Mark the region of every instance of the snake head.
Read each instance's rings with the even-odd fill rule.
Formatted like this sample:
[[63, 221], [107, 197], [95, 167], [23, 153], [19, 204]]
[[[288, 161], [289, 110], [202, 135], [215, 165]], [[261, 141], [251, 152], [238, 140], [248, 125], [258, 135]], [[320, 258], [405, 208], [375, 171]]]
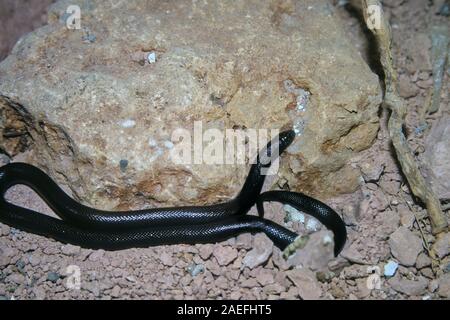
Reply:
[[294, 130], [286, 130], [288, 131], [284, 131], [279, 134], [280, 144], [280, 151], [279, 149], [280, 154], [284, 152], [292, 143], [294, 140], [296, 136], [296, 134]]

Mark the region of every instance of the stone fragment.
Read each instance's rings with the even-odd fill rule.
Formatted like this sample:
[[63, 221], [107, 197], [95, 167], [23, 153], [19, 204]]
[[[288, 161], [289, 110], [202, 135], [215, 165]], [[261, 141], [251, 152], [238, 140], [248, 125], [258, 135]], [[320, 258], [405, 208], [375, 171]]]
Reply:
[[322, 294], [322, 290], [320, 285], [314, 273], [307, 269], [296, 269], [287, 271], [287, 276], [293, 283], [298, 289], [298, 293], [300, 297], [304, 300], [315, 300], [319, 299]]
[[268, 260], [272, 254], [273, 247], [273, 243], [265, 234], [259, 233], [254, 238], [254, 248], [246, 254], [242, 262], [243, 266], [252, 269], [263, 264], [268, 261]]
[[238, 256], [238, 252], [235, 248], [228, 246], [217, 245], [213, 251], [213, 254], [217, 261], [220, 266], [225, 266], [229, 264], [234, 261], [237, 257]]
[[402, 226], [397, 229], [390, 237], [388, 241], [391, 251], [394, 257], [398, 260], [401, 265], [408, 266], [412, 266], [414, 265], [419, 254], [423, 251], [422, 242], [421, 238], [415, 234], [408, 229]]
[[419, 296], [425, 293], [428, 285], [428, 280], [425, 278], [420, 276], [413, 280], [408, 279], [398, 275], [388, 280], [389, 285], [395, 290], [402, 293], [406, 294], [410, 296]]

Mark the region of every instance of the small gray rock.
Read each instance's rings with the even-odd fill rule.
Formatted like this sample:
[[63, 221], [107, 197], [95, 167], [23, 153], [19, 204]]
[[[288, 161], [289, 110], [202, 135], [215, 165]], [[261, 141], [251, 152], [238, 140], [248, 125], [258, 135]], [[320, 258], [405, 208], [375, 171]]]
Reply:
[[25, 283], [25, 276], [19, 273], [13, 273], [7, 277], [7, 281], [17, 284], [17, 285], [21, 285]]
[[66, 245], [62, 246], [61, 251], [63, 254], [68, 256], [72, 256], [76, 255], [80, 253], [81, 249], [80, 247], [68, 244], [69, 245]]
[[55, 272], [49, 272], [47, 275], [47, 280], [51, 282], [56, 283], [60, 278], [61, 277], [59, 273]]
[[423, 250], [422, 241], [419, 236], [418, 236], [405, 227], [402, 226], [397, 229], [390, 237], [388, 241], [391, 251], [394, 257], [397, 258], [400, 264], [406, 266], [413, 266], [416, 262], [418, 256]]
[[420, 276], [415, 280], [411, 280], [404, 278], [397, 274], [397, 275], [389, 280], [388, 281], [389, 284], [395, 291], [406, 294], [410, 296], [419, 296], [425, 293], [428, 286], [428, 280], [424, 277]]
[[429, 256], [425, 253], [423, 252], [421, 253], [420, 253], [417, 259], [416, 263], [416, 267], [417, 269], [421, 269], [427, 267], [428, 267], [431, 265], [432, 261]]
[[192, 263], [194, 264], [189, 265], [187, 268], [188, 273], [193, 277], [195, 277], [201, 273], [205, 271], [205, 267], [201, 264], [196, 265], [198, 264]]

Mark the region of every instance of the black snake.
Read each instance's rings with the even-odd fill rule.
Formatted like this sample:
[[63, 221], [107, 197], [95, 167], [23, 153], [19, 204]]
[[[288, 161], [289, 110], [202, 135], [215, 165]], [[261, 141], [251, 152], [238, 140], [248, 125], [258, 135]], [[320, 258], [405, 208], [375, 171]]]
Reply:
[[[261, 173], [262, 169], [270, 167], [272, 161], [290, 145], [295, 137], [295, 133], [291, 130], [283, 132], [258, 154], [256, 163], [252, 165], [243, 187], [239, 194], [233, 199], [227, 202], [210, 205], [144, 209], [146, 210], [114, 212], [98, 210], [82, 205], [70, 197], [46, 174], [36, 167], [22, 163], [12, 163], [0, 168], [0, 221], [13, 227], [52, 238], [62, 242], [95, 249], [117, 250], [135, 247], [145, 247], [158, 245], [184, 243], [189, 244], [218, 242], [245, 232], [263, 232], [282, 250], [296, 239], [297, 234], [269, 220], [262, 218], [263, 212], [261, 202], [266, 201], [277, 201], [289, 204], [318, 218], [323, 224], [334, 232], [336, 244], [335, 249], [336, 256], [344, 245], [346, 237], [345, 227], [341, 219], [331, 208], [316, 200], [297, 193], [283, 191], [260, 193], [266, 176]], [[61, 219], [57, 219], [10, 203], [5, 198], [6, 191], [11, 187], [18, 184], [28, 185], [37, 193]], [[257, 201], [261, 217], [245, 215]], [[264, 162], [260, 161], [263, 154], [271, 160]]]

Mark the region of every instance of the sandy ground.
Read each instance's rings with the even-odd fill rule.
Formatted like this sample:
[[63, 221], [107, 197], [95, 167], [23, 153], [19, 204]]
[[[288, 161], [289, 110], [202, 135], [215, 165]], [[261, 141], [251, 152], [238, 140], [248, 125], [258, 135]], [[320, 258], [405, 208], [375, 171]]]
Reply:
[[[219, 244], [201, 245], [179, 245], [111, 252], [87, 250], [16, 230], [0, 224], [0, 299], [205, 299], [437, 299], [450, 298], [450, 263], [448, 234], [437, 239], [431, 233], [425, 209], [415, 203], [393, 156], [385, 126], [386, 114], [381, 111], [382, 127], [372, 148], [361, 153], [352, 163], [361, 169], [364, 178], [357, 193], [326, 200], [329, 204], [342, 214], [348, 226], [349, 240], [342, 254], [337, 259], [331, 258], [330, 234], [314, 220], [300, 215], [297, 222], [287, 222], [288, 226], [301, 233], [310, 233], [310, 240], [305, 248], [288, 261], [283, 260], [278, 249], [263, 235], [243, 235]], [[426, 34], [431, 24], [446, 18], [436, 16], [442, 1], [434, 1], [434, 6], [423, 0], [399, 1], [386, 1], [386, 12], [390, 15], [394, 36], [394, 51], [400, 75], [402, 96], [407, 99], [409, 110], [406, 129], [410, 143], [419, 158], [424, 149], [425, 132], [418, 131], [418, 112], [423, 106], [433, 81], [429, 66], [430, 52]], [[377, 66], [367, 54], [367, 38], [354, 14], [339, 6], [338, 11], [355, 45], [377, 71]], [[6, 194], [10, 201], [35, 210], [51, 214], [51, 210], [28, 188], [17, 185]], [[267, 217], [284, 224], [285, 212], [280, 206], [267, 206]], [[426, 248], [434, 244], [439, 250], [439, 257], [436, 261], [437, 272], [433, 272]], [[449, 113], [448, 94], [444, 89], [440, 112]], [[25, 160], [27, 155], [21, 155], [16, 161]], [[433, 125], [435, 119], [428, 119], [429, 126]], [[3, 163], [10, 160], [3, 158]]]

